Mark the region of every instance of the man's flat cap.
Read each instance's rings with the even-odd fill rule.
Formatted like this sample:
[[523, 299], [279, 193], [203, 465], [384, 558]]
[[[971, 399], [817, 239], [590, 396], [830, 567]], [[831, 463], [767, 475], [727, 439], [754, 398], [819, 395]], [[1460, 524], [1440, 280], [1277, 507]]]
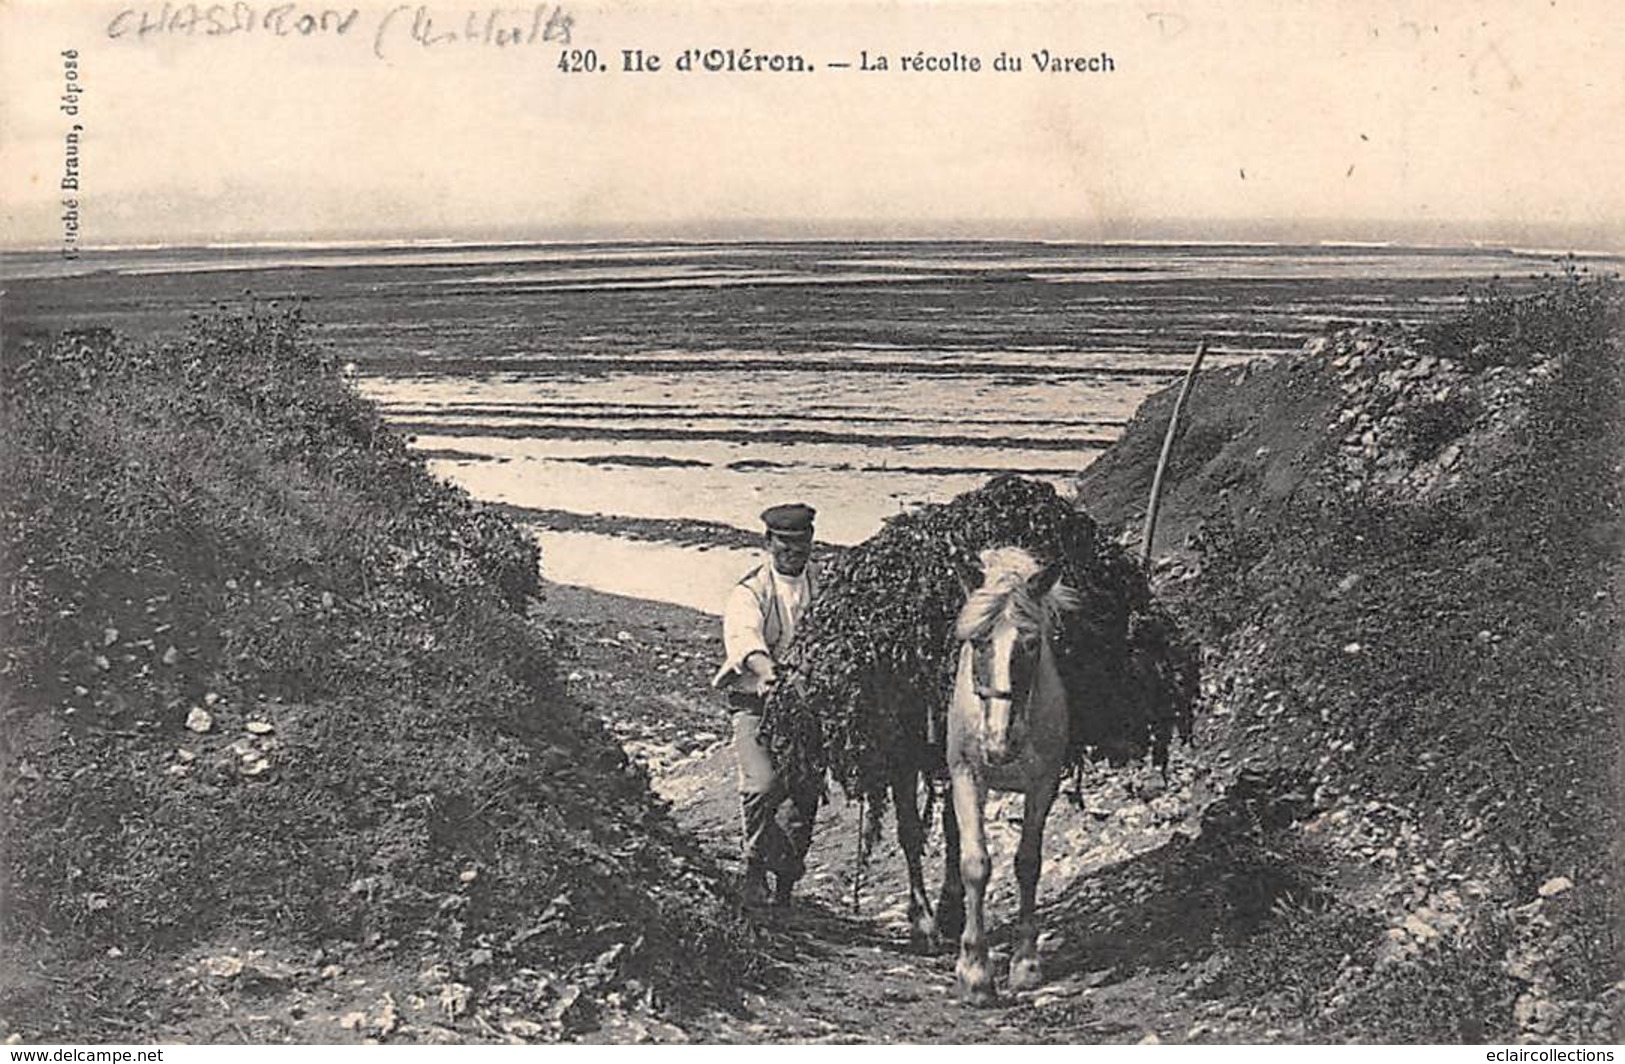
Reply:
[[816, 513], [814, 508], [803, 503], [791, 503], [773, 506], [762, 512], [761, 517], [769, 532], [782, 536], [810, 538], [813, 534], [813, 524]]

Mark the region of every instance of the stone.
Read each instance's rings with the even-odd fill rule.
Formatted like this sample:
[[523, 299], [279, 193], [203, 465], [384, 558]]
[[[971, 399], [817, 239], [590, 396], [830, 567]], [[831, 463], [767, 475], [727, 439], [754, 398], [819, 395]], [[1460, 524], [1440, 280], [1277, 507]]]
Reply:
[[205, 959], [202, 963], [202, 967], [207, 974], [220, 979], [229, 979], [237, 977], [242, 973], [244, 965], [240, 958], [228, 955], [222, 955]]
[[1428, 941], [1439, 937], [1439, 933], [1435, 928], [1416, 913], [1407, 915], [1403, 927], [1414, 937], [1423, 941]]
[[501, 1025], [503, 1032], [525, 1039], [532, 1039], [542, 1037], [548, 1029], [543, 1025], [534, 1021], [516, 1017], [512, 1017], [502, 1020]]

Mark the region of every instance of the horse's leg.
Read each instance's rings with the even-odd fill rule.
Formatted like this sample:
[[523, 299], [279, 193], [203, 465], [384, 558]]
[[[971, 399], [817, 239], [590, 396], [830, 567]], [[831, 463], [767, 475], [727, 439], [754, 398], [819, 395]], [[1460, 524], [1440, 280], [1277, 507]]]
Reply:
[[944, 873], [936, 911], [937, 932], [947, 941], [958, 939], [963, 931], [965, 922], [964, 889], [960, 866], [961, 858], [959, 823], [950, 791], [944, 798], [942, 805], [942, 823], [944, 842]]
[[1020, 903], [1016, 946], [1012, 956], [1009, 983], [1012, 990], [1027, 989], [1038, 986], [1043, 979], [1040, 959], [1037, 947], [1036, 895], [1042, 864], [1042, 842], [1045, 823], [1056, 795], [1060, 779], [1057, 774], [1048, 784], [1035, 786], [1025, 797], [1022, 833], [1015, 860], [1015, 869], [1020, 891]]
[[923, 855], [924, 835], [917, 803], [917, 771], [911, 768], [897, 771], [893, 776], [891, 790], [896, 817], [898, 840], [906, 859], [910, 888], [908, 913], [911, 945], [920, 950], [932, 950], [937, 944], [937, 929], [926, 892], [923, 873]]
[[985, 893], [991, 871], [991, 862], [987, 851], [983, 819], [985, 792], [981, 783], [969, 771], [959, 770], [953, 773], [952, 795], [959, 826], [961, 849], [960, 870], [965, 892], [965, 923], [956, 970], [959, 993], [962, 999], [971, 1004], [991, 1004], [995, 999], [993, 978], [989, 968], [983, 909]]

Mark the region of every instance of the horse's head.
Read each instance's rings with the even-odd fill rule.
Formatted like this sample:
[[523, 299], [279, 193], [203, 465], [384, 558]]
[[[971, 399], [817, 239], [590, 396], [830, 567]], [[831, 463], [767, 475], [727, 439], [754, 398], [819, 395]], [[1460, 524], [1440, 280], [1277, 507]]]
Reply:
[[956, 629], [959, 639], [971, 647], [974, 690], [982, 711], [982, 748], [990, 763], [1007, 763], [1026, 742], [1032, 693], [1058, 612], [1078, 607], [1077, 594], [1059, 581], [1058, 567], [1043, 568], [1025, 549], [1009, 547], [982, 551], [982, 580], [962, 608]]

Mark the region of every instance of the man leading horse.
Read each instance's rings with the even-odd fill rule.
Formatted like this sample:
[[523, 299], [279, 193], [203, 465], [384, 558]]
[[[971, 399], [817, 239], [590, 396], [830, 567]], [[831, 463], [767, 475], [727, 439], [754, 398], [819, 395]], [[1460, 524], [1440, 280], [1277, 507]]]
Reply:
[[[744, 881], [741, 901], [746, 911], [788, 906], [796, 882], [803, 874], [821, 792], [810, 785], [791, 786], [775, 769], [759, 733], [765, 697], [777, 679], [777, 670], [817, 589], [810, 563], [816, 510], [800, 502], [771, 507], [762, 513], [771, 561], [748, 572], [732, 590], [722, 618], [726, 660], [713, 679], [713, 686], [724, 689], [731, 709], [743, 824]], [[775, 877], [771, 894], [768, 885], [769, 872]]]

